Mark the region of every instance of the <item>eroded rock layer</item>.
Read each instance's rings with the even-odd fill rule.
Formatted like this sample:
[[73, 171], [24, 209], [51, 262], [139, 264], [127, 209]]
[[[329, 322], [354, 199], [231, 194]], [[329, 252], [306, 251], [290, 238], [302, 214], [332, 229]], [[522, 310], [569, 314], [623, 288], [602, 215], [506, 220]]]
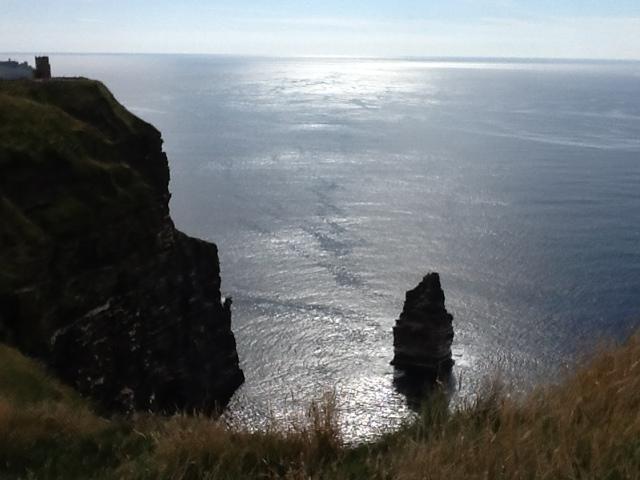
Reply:
[[392, 364], [401, 370], [424, 372], [438, 374], [449, 370], [453, 364], [452, 358], [451, 347], [454, 335], [452, 322], [454, 317], [445, 309], [445, 296], [441, 286], [438, 273], [428, 273], [416, 288], [407, 292], [403, 310], [393, 329], [394, 341], [394, 356]]
[[168, 412], [193, 409], [211, 412], [224, 405], [243, 380], [231, 327], [230, 301], [221, 298], [218, 254], [214, 244], [191, 238], [176, 230], [169, 214], [169, 170], [159, 131], [126, 111], [101, 83], [79, 79], [69, 80], [0, 82], [0, 340], [15, 345], [25, 352], [43, 359], [59, 376], [110, 410], [146, 409]]

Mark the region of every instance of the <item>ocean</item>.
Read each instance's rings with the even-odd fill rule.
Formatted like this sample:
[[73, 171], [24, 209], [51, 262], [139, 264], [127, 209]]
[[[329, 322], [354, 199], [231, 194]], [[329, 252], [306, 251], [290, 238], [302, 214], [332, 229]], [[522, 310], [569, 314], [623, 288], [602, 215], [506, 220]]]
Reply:
[[85, 76], [102, 80], [126, 107], [161, 130], [171, 169], [171, 214], [178, 228], [191, 235], [215, 242], [220, 250], [224, 294], [233, 297], [233, 325], [246, 382], [233, 399], [225, 416], [232, 421], [258, 426], [271, 418], [287, 418], [327, 392], [335, 392], [346, 438], [353, 440], [369, 439], [412, 418], [407, 399], [393, 386], [392, 327], [402, 308], [404, 296], [429, 271], [440, 272], [449, 311], [454, 315], [454, 402], [472, 398], [484, 381], [497, 375], [517, 391], [559, 378], [601, 341], [622, 339], [640, 325], [640, 62], [456, 60], [436, 59], [262, 58], [184, 55], [51, 55], [53, 75]]

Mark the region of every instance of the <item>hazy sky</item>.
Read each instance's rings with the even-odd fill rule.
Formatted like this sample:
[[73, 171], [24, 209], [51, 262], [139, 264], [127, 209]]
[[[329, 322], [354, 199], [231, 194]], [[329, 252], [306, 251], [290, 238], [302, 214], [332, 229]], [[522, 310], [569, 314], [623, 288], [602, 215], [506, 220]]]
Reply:
[[314, 0], [236, 0], [232, 1], [200, 0], [0, 0], [0, 52], [167, 52], [290, 55], [423, 56], [499, 56], [597, 58], [640, 58], [640, 0], [393, 0]]

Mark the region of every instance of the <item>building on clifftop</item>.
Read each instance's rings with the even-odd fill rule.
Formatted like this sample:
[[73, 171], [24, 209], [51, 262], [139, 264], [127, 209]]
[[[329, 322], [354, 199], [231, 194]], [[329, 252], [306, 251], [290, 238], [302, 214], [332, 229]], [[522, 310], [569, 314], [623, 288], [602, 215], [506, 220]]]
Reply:
[[33, 78], [34, 74], [34, 70], [29, 66], [27, 62], [20, 63], [13, 60], [9, 59], [6, 61], [0, 61], [0, 79], [7, 80], [12, 80], [26, 78]]
[[36, 56], [35, 59], [36, 66], [35, 73], [35, 79], [41, 79], [46, 80], [51, 78], [51, 69], [48, 56]]

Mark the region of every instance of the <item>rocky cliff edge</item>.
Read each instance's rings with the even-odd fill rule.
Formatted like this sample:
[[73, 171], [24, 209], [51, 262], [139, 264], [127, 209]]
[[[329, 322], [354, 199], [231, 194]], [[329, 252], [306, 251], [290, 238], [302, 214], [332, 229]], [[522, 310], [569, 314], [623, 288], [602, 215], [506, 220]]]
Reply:
[[213, 412], [224, 406], [243, 380], [231, 327], [231, 305], [221, 297], [219, 264], [216, 245], [189, 237], [176, 230], [169, 214], [169, 170], [159, 131], [125, 110], [100, 82], [83, 79], [45, 81], [0, 81], [0, 340], [12, 344], [49, 365], [62, 379], [110, 410], [198, 411]]

